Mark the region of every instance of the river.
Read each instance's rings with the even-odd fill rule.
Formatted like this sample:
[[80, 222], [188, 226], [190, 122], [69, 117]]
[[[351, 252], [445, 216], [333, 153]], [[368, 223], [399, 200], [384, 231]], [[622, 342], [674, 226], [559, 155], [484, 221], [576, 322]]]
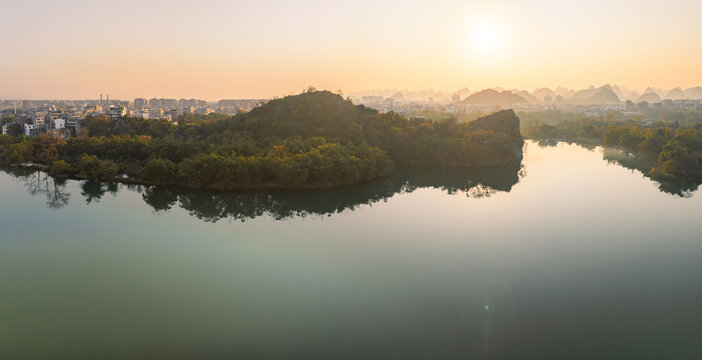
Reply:
[[5, 169], [0, 175], [0, 359], [160, 358], [322, 359], [700, 359], [702, 348], [702, 198], [695, 185], [658, 183], [643, 176], [630, 154], [600, 148], [588, 149], [567, 143], [540, 144], [528, 141], [522, 163], [486, 169], [402, 168], [389, 178], [333, 190], [223, 193], [54, 179], [39, 172]]

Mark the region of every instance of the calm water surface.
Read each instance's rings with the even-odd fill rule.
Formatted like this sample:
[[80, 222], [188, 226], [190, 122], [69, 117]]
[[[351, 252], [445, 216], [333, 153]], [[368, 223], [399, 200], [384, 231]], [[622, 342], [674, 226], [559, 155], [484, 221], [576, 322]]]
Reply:
[[636, 171], [636, 160], [615, 150], [587, 149], [562, 143], [544, 148], [530, 141], [522, 164], [481, 170], [423, 168], [398, 170], [395, 176], [371, 183], [325, 191], [224, 194], [73, 181], [61, 182], [39, 173], [0, 171], [0, 359], [160, 358], [321, 359], [343, 358], [426, 359], [701, 359], [702, 347], [702, 198], [695, 186], [655, 183]]

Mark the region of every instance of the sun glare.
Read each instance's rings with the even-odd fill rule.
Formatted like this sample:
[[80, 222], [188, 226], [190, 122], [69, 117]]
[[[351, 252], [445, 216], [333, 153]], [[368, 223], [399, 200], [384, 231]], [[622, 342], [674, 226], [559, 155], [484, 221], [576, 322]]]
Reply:
[[488, 54], [493, 53], [499, 50], [500, 40], [500, 34], [499, 30], [495, 24], [486, 22], [475, 24], [471, 32], [472, 44], [473, 51], [483, 54]]

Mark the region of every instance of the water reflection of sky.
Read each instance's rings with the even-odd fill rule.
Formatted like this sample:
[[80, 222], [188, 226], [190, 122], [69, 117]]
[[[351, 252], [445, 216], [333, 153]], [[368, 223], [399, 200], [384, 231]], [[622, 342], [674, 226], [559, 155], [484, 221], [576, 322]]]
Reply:
[[[602, 160], [602, 153], [564, 144], [545, 148], [530, 143], [521, 166], [467, 183], [460, 180], [479, 175], [454, 172], [455, 177], [425, 173], [414, 173], [411, 184], [388, 180], [331, 191], [254, 197], [254, 206], [235, 196], [232, 201], [212, 193], [180, 201], [187, 193], [175, 193], [177, 201], [145, 201], [146, 190], [67, 181], [62, 192], [71, 196], [59, 209], [47, 207], [46, 193], [29, 194], [26, 180], [0, 174], [0, 279], [2, 316], [0, 350], [17, 358], [77, 356], [96, 357], [110, 348], [131, 359], [145, 353], [164, 358], [192, 355], [201, 357], [368, 358], [605, 358], [686, 358], [702, 350], [695, 334], [702, 333], [701, 283], [702, 245], [699, 241], [701, 197], [684, 198], [659, 191], [658, 185], [637, 172]], [[495, 189], [488, 197], [470, 194], [476, 183]], [[243, 224], [230, 214], [246, 214]]]

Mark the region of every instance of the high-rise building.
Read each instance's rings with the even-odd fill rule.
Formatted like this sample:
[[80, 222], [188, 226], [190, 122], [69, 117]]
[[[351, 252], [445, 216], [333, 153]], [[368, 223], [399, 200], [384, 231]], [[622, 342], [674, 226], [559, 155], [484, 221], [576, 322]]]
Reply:
[[625, 109], [628, 111], [633, 111], [637, 108], [636, 107], [633, 101], [630, 100], [626, 100], [625, 105]]
[[149, 101], [144, 98], [135, 98], [134, 101], [134, 107], [137, 109], [141, 109], [147, 106]]

